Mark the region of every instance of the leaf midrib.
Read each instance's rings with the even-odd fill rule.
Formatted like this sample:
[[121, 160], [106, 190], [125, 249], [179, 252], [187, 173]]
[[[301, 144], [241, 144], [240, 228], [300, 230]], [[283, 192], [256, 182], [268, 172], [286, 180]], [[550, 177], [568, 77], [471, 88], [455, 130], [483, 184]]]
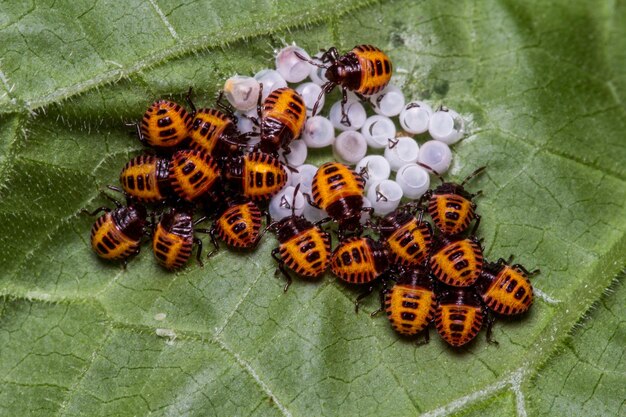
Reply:
[[[568, 338], [571, 331], [596, 301], [601, 299], [602, 293], [609, 285], [613, 277], [608, 271], [620, 268], [610, 267], [611, 259], [620, 259], [624, 258], [618, 254], [626, 252], [626, 238], [623, 234], [604, 254], [602, 257], [596, 257], [596, 261], [592, 269], [585, 278], [591, 278], [596, 276], [601, 276], [603, 280], [593, 279], [589, 279], [589, 282], [582, 281], [572, 292], [570, 296], [566, 299], [558, 306], [553, 308], [555, 312], [564, 311], [567, 307], [573, 312], [569, 315], [562, 316], [555, 314], [559, 319], [550, 323], [538, 334], [534, 336], [536, 341], [531, 348], [524, 352], [523, 364], [529, 366], [532, 371], [530, 374], [525, 374], [525, 381], [529, 381], [554, 354], [563, 341]], [[620, 180], [621, 183], [626, 182], [626, 176], [605, 167], [601, 168], [586, 161], [578, 160], [573, 156], [556, 153], [547, 143], [534, 142], [537, 151], [528, 158], [534, 157], [540, 151], [545, 152], [551, 155], [559, 156], [567, 160], [573, 161], [582, 166], [601, 172], [609, 177]], [[110, 284], [106, 284], [100, 294], [93, 299], [85, 300], [81, 298], [60, 298], [51, 302], [67, 303], [72, 304], [80, 302], [95, 302], [109, 315], [104, 305], [100, 302], [99, 298], [102, 293], [107, 294], [105, 293]], [[24, 296], [15, 296], [13, 293], [17, 288], [6, 293], [0, 295], [5, 297], [29, 299], [31, 301], [48, 303], [50, 300], [27, 298]], [[581, 297], [577, 290], [579, 290], [586, 284], [593, 284], [595, 285], [587, 292], [585, 297]], [[504, 373], [496, 382], [488, 385], [491, 386], [498, 383], [498, 381], [508, 381], [511, 373]], [[624, 113], [624, 107], [619, 98], [619, 94], [614, 91], [611, 91], [615, 100], [621, 107]], [[154, 335], [155, 328], [146, 325], [146, 329], [142, 330], [138, 328], [132, 331], [142, 332], [149, 331]], [[231, 315], [227, 319], [221, 330], [225, 328], [241, 303], [239, 302]], [[537, 140], [533, 137], [527, 137], [523, 138], [516, 136], [525, 141]], [[185, 330], [178, 330], [174, 329], [177, 333], [182, 334], [188, 332]], [[79, 94], [90, 90], [96, 87], [91, 87], [83, 91], [75, 94]], [[493, 129], [511, 135], [511, 132], [504, 132], [498, 128]], [[111, 321], [114, 323], [121, 326], [122, 322]], [[489, 397], [502, 390], [498, 389], [492, 394], [487, 397]], [[99, 350], [104, 345], [104, 341], [98, 347]], [[17, 134], [14, 143], [18, 143], [18, 136]], [[207, 46], [197, 48], [205, 50]], [[262, 36], [265, 35], [261, 33], [254, 36]], [[491, 128], [481, 130], [481, 132], [491, 129]], [[23, 113], [24, 109], [20, 109], [20, 113]], [[44, 107], [51, 103], [41, 105]], [[193, 334], [188, 338], [193, 339]], [[241, 301], [243, 301], [247, 295], [244, 296]], [[566, 62], [567, 66], [572, 63]], [[170, 58], [177, 56], [173, 54]], [[296, 23], [295, 27], [300, 26]], [[252, 286], [248, 287], [251, 291]], [[8, 164], [6, 166], [1, 168], [7, 168]], [[74, 217], [76, 213], [71, 217], [69, 219]], [[208, 340], [204, 338], [199, 340]], [[349, 307], [350, 303], [346, 305]]]
[[74, 96], [80, 95], [103, 86], [132, 76], [147, 68], [154, 67], [174, 58], [212, 49], [226, 48], [230, 44], [302, 27], [319, 24], [332, 18], [339, 18], [359, 9], [373, 5], [383, 3], [390, 0], [354, 0], [354, 2], [338, 11], [329, 8], [323, 9], [308, 19], [311, 14], [298, 14], [288, 17], [289, 24], [279, 24], [269, 29], [243, 35], [231, 36], [223, 31], [224, 37], [218, 42], [210, 42], [216, 40], [208, 36], [201, 36], [184, 40], [176, 39], [178, 43], [171, 47], [158, 50], [140, 60], [134, 65], [124, 68], [110, 70], [92, 78], [67, 87], [63, 87], [26, 102], [16, 97], [11, 98], [21, 104], [8, 103], [5, 107], [0, 107], [0, 114], [32, 112], [46, 107], [51, 104], [64, 101]]

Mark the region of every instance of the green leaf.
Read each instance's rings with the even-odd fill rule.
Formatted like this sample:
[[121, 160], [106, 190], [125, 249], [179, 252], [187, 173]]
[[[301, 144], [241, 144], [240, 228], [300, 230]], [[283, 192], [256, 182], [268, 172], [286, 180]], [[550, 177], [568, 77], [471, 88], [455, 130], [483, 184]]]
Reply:
[[[181, 3], [159, 0], [124, 2], [3, 2], [0, 6], [0, 256], [0, 408], [5, 415], [339, 415], [623, 415], [626, 371], [622, 349], [626, 344], [623, 274], [609, 293], [603, 295], [626, 262], [626, 116], [626, 12], [624, 3], [571, 1], [360, 1], [340, 0], [237, 2], [210, 1]], [[311, 51], [334, 45], [344, 51], [359, 43], [372, 43], [389, 52], [397, 70], [395, 81], [409, 96], [457, 108], [470, 123], [470, 137], [455, 146], [451, 178], [458, 179], [484, 164], [489, 170], [472, 185], [485, 193], [478, 201], [487, 256], [493, 259], [514, 253], [518, 262], [543, 271], [534, 281], [538, 299], [526, 318], [498, 321], [494, 330], [500, 347], [489, 346], [482, 336], [464, 349], [451, 349], [435, 336], [429, 345], [418, 348], [395, 335], [385, 319], [353, 313], [352, 301], [359, 291], [341, 284], [329, 274], [317, 282], [297, 281], [285, 295], [269, 253], [277, 241], [269, 235], [254, 254], [222, 251], [202, 268], [194, 262], [176, 275], [159, 270], [147, 248], [125, 271], [118, 265], [99, 261], [89, 248], [90, 219], [79, 211], [106, 203], [99, 191], [116, 182], [121, 166], [141, 149], [122, 122], [137, 120], [152, 99], [170, 95], [178, 101], [191, 84], [195, 88], [199, 105], [210, 105], [219, 86], [233, 73], [250, 74], [272, 65], [272, 49], [292, 40]], [[327, 151], [313, 154], [316, 162], [329, 158]], [[377, 307], [372, 296], [364, 310]]]

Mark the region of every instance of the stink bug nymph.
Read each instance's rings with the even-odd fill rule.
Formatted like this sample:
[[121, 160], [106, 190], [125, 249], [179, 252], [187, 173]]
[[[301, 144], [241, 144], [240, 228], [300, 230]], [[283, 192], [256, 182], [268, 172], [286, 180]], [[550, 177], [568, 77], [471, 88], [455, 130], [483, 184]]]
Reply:
[[211, 236], [216, 235], [230, 247], [241, 249], [250, 249], [256, 247], [262, 236], [261, 230], [261, 218], [262, 214], [258, 206], [253, 201], [241, 202], [237, 202], [233, 200], [228, 200], [226, 207], [214, 222], [211, 229]]
[[380, 311], [385, 311], [392, 327], [396, 332], [409, 337], [424, 333], [425, 342], [429, 341], [428, 327], [435, 317], [436, 299], [433, 282], [425, 268], [419, 267], [414, 267], [402, 271], [395, 284], [389, 289], [383, 289], [381, 296], [382, 305], [380, 309], [372, 313], [372, 317]]
[[202, 266], [201, 256], [202, 248], [202, 241], [198, 238], [194, 236], [194, 231], [208, 233], [206, 229], [194, 229], [195, 224], [205, 219], [202, 218], [194, 223], [191, 210], [181, 209], [173, 209], [169, 212], [163, 214], [154, 231], [152, 239], [153, 245], [153, 251], [158, 263], [167, 270], [174, 270], [183, 266], [191, 256], [194, 244], [198, 246], [197, 253], [197, 261]]
[[359, 304], [361, 300], [373, 292], [373, 281], [382, 275], [387, 269], [389, 265], [388, 260], [388, 253], [382, 244], [369, 237], [355, 237], [353, 236], [340, 242], [333, 252], [331, 260], [331, 270], [334, 275], [346, 282], [352, 284], [367, 284], [368, 286], [365, 292], [360, 295], [355, 301], [355, 311], [358, 312]]
[[430, 258], [430, 265], [433, 275], [440, 281], [448, 285], [458, 287], [468, 287], [474, 284], [478, 278], [483, 268], [484, 260], [480, 243], [475, 237], [457, 240], [452, 240], [448, 239], [444, 236], [439, 236], [438, 241], [434, 248], [433, 253]]
[[340, 235], [345, 231], [359, 231], [363, 228], [360, 223], [361, 215], [364, 211], [373, 211], [371, 207], [363, 208], [363, 193], [365, 181], [361, 176], [344, 164], [333, 162], [328, 162], [319, 167], [312, 181], [312, 191], [313, 201], [308, 202], [313, 206], [325, 210], [332, 219], [338, 223]]
[[289, 144], [300, 136], [303, 130], [306, 118], [306, 107], [301, 95], [291, 88], [286, 87], [275, 90], [267, 97], [263, 103], [260, 115], [260, 140], [259, 148], [262, 152], [274, 154], [281, 148], [285, 150], [285, 154], [289, 154]]
[[353, 91], [359, 95], [368, 96], [378, 93], [388, 85], [392, 74], [392, 66], [389, 57], [377, 47], [370, 45], [358, 45], [341, 57], [336, 48], [332, 47], [321, 56], [322, 64], [308, 59], [296, 52], [299, 58], [319, 67], [326, 69], [325, 76], [329, 81], [322, 86], [322, 90], [313, 108], [312, 115], [316, 114], [319, 103], [324, 94], [328, 94], [338, 84], [342, 89], [342, 123], [351, 126], [343, 107], [347, 101], [347, 90]]
[[[435, 321], [436, 328], [441, 337], [449, 344], [455, 347], [459, 347], [464, 345], [474, 339], [482, 327], [484, 318], [483, 309], [480, 301], [476, 294], [470, 289], [464, 288], [452, 288], [448, 287], [441, 292], [438, 297], [438, 305], [436, 310]], [[488, 339], [490, 335], [488, 330]]]
[[476, 204], [471, 200], [480, 193], [471, 194], [465, 190], [464, 185], [471, 179], [483, 172], [486, 167], [484, 166], [477, 169], [467, 177], [459, 184], [444, 181], [442, 177], [436, 172], [426, 165], [420, 164], [432, 172], [440, 178], [442, 184], [433, 190], [427, 191], [420, 200], [428, 200], [428, 211], [436, 227], [444, 234], [448, 236], [458, 235], [467, 229], [471, 221], [475, 219], [474, 226], [470, 234], [474, 236], [480, 222], [480, 216], [475, 212]]
[[375, 225], [371, 225], [371, 228], [379, 233], [390, 255], [390, 263], [395, 266], [412, 267], [424, 264], [427, 260], [431, 250], [433, 233], [430, 224], [422, 219], [422, 211], [417, 219], [410, 211], [408, 204], [397, 209], [382, 219]]
[[140, 124], [137, 125], [137, 130], [140, 141], [144, 144], [160, 150], [173, 150], [187, 138], [189, 129], [192, 121], [192, 115], [187, 112], [184, 107], [177, 103], [165, 100], [160, 100], [153, 103], [145, 113]]
[[[189, 129], [189, 147], [193, 149], [200, 150], [212, 156], [220, 163], [229, 157], [233, 157], [241, 154], [241, 148], [246, 147], [247, 135], [242, 135], [238, 130], [236, 126], [236, 117], [230, 113], [228, 114], [216, 109], [202, 108], [197, 111], [193, 102], [190, 97], [191, 93], [190, 88], [187, 98], [188, 103], [192, 109], [194, 116]], [[217, 105], [228, 111], [221, 102], [222, 92], [217, 100]]]
[[513, 265], [501, 258], [495, 263], [487, 263], [484, 267], [481, 275], [476, 283], [476, 290], [488, 308], [497, 313], [505, 315], [515, 315], [527, 312], [533, 302], [533, 288], [528, 277], [536, 274], [540, 272], [538, 269], [531, 272], [527, 271], [524, 267], [518, 264]]
[[221, 172], [214, 158], [202, 151], [196, 150], [182, 150], [175, 153], [172, 157], [169, 174], [171, 184], [176, 195], [185, 201], [192, 202], [207, 198], [210, 200], [218, 198], [216, 194], [221, 190], [219, 186], [221, 177]]
[[231, 156], [238, 152], [240, 147], [245, 146], [245, 143], [240, 141], [240, 135], [233, 121], [226, 114], [216, 109], [202, 108], [196, 112], [189, 130], [189, 134], [190, 140], [189, 144], [190, 148], [204, 151], [214, 157], [219, 158]]
[[263, 201], [269, 199], [280, 191], [285, 186], [287, 179], [287, 173], [283, 164], [273, 155], [260, 152], [252, 152], [245, 155], [231, 159], [225, 164], [224, 171], [224, 176], [231, 187], [245, 197], [254, 201]]
[[102, 211], [106, 212], [96, 220], [91, 230], [91, 246], [98, 256], [104, 259], [115, 260], [123, 260], [125, 266], [129, 257], [139, 254], [142, 239], [145, 232], [146, 220], [147, 214], [145, 209], [142, 205], [134, 204], [123, 206], [114, 200], [117, 207], [112, 210], [107, 207], [101, 207], [88, 214], [95, 215]]
[[288, 279], [283, 291], [287, 290], [293, 280], [285, 268], [285, 266], [302, 276], [313, 278], [318, 277], [325, 272], [330, 262], [331, 244], [331, 236], [320, 228], [318, 224], [327, 220], [313, 224], [302, 216], [295, 216], [295, 199], [299, 188], [299, 184], [294, 191], [294, 197], [291, 205], [292, 215], [272, 224], [268, 228], [276, 233], [280, 245], [272, 251], [272, 256], [278, 263], [278, 270]]
[[159, 202], [164, 200], [172, 194], [169, 175], [169, 170], [170, 160], [167, 158], [162, 158], [147, 154], [143, 154], [132, 159], [125, 165], [120, 174], [120, 181], [122, 185], [122, 189], [125, 194], [141, 202]]

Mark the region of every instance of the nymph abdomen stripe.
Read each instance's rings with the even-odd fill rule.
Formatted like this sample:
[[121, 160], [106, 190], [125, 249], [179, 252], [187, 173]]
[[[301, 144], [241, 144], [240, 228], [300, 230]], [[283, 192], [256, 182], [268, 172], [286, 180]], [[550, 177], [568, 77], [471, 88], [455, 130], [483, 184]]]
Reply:
[[122, 232], [116, 225], [112, 217], [111, 213], [106, 213], [97, 219], [92, 228], [91, 233], [91, 242], [94, 250], [101, 258], [113, 260], [124, 259], [136, 253], [140, 245], [140, 240], [131, 239]]

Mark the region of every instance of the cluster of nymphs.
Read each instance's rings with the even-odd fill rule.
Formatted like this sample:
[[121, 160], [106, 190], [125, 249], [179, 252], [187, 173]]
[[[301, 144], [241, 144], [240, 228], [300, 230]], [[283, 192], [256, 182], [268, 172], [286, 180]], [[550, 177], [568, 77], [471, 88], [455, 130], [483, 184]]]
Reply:
[[[232, 249], [254, 250], [266, 230], [275, 233], [280, 245], [271, 252], [289, 286], [293, 273], [310, 278], [320, 277], [328, 268], [341, 280], [365, 288], [355, 305], [379, 284], [382, 304], [395, 330], [410, 337], [425, 333], [433, 320], [445, 341], [458, 347], [475, 338], [484, 320], [490, 324], [493, 313], [511, 315], [527, 312], [534, 298], [526, 269], [501, 260], [495, 263], [485, 262], [475, 233], [479, 223], [472, 194], [464, 190], [465, 182], [482, 171], [481, 167], [460, 184], [445, 182], [439, 174], [448, 170], [452, 156], [448, 146], [464, 136], [464, 122], [457, 113], [444, 107], [435, 112], [424, 102], [406, 103], [400, 89], [390, 84], [392, 65], [386, 54], [374, 46], [360, 45], [341, 56], [334, 47], [313, 58], [293, 45], [278, 51], [275, 70], [264, 70], [252, 77], [235, 76], [226, 81], [215, 109], [197, 109], [187, 94], [188, 109], [169, 100], [154, 101], [135, 128], [140, 141], [151, 149], [129, 161], [121, 170], [120, 186], [108, 186], [126, 196], [126, 206], [113, 199], [117, 208], [100, 207], [92, 215], [104, 210], [91, 229], [91, 243], [95, 252], [104, 259], [124, 261], [139, 252], [144, 237], [149, 235], [157, 262], [169, 271], [183, 267], [190, 258], [195, 244], [200, 265], [202, 242], [195, 233], [209, 234], [213, 247], [209, 257], [218, 250], [220, 240]], [[318, 148], [332, 145], [336, 160], [317, 167], [304, 164], [308, 147]], [[316, 115], [326, 96], [336, 86], [341, 86], [343, 99], [332, 106], [328, 118]], [[427, 133], [433, 138], [420, 146], [410, 135]], [[429, 191], [431, 173], [441, 179], [442, 184]], [[339, 244], [332, 250], [330, 228], [339, 236]], [[366, 155], [368, 148], [384, 149], [384, 155]], [[362, 102], [369, 103], [376, 114], [368, 117]], [[292, 89], [287, 84], [300, 82], [309, 76], [311, 80]], [[392, 116], [396, 116], [404, 132], [398, 133]], [[198, 224], [211, 221], [211, 227], [199, 229]], [[422, 217], [428, 212], [435, 229]], [[396, 171], [396, 181], [388, 180], [391, 170]], [[471, 221], [475, 221], [472, 231], [466, 236]], [[224, 95], [231, 105], [221, 102]]]

